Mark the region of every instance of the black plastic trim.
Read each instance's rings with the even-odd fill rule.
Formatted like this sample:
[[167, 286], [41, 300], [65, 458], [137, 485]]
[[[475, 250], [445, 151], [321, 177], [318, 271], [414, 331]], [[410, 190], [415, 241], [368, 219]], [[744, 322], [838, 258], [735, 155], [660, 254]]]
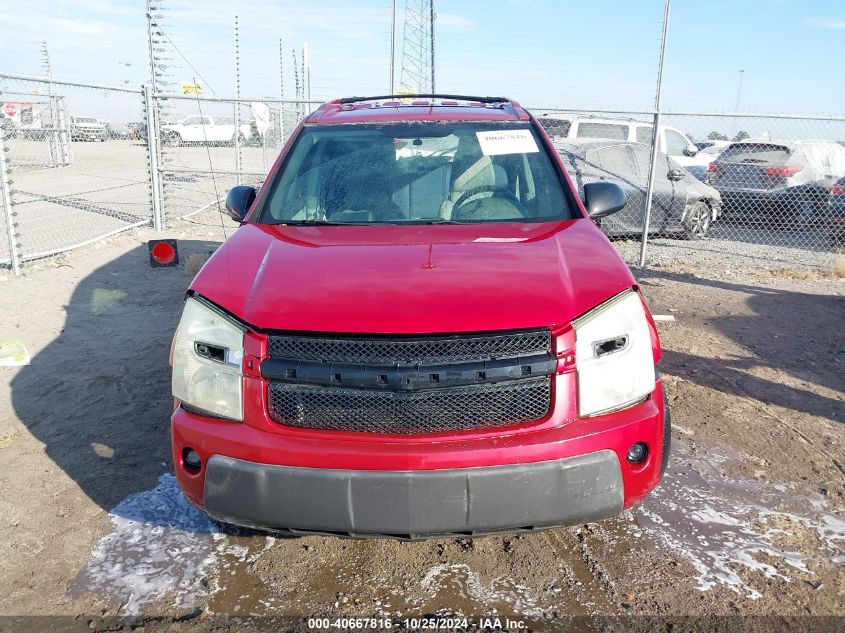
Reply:
[[272, 358], [263, 361], [260, 366], [261, 375], [267, 379], [288, 383], [398, 391], [417, 391], [467, 385], [484, 384], [542, 376], [554, 373], [558, 361], [550, 353], [521, 358], [477, 361], [443, 364], [419, 364], [410, 366], [337, 363]]
[[292, 467], [256, 463], [214, 454], [207, 462], [204, 489], [204, 508], [214, 519], [247, 527], [288, 530], [294, 533], [321, 533], [341, 536], [416, 539], [443, 536], [467, 537], [492, 532], [532, 530], [595, 521], [620, 514], [623, 506], [623, 484], [620, 464], [614, 450], [601, 451], [558, 460], [497, 466], [408, 471], [351, 470]]
[[339, 103], [346, 104], [369, 101], [398, 100], [419, 99], [423, 98], [474, 102], [512, 104], [510, 99], [503, 97], [457, 95], [451, 94], [425, 93], [418, 93], [420, 94], [383, 95], [367, 97], [350, 97], [337, 99]]

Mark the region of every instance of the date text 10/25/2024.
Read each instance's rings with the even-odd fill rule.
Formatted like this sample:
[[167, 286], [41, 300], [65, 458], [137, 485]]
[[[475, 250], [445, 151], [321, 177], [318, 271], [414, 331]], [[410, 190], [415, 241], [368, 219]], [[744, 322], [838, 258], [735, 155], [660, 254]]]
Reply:
[[345, 618], [308, 618], [307, 623], [309, 629], [372, 630], [383, 630], [397, 628], [408, 630], [466, 630], [471, 629], [513, 631], [526, 629], [525, 621], [499, 617], [471, 618], [449, 617], [385, 618], [349, 617]]

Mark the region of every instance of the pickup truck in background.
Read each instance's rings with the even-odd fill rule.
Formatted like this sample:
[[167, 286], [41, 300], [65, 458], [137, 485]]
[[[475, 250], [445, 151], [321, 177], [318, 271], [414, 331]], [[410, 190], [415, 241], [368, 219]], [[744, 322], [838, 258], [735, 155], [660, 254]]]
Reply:
[[[176, 146], [189, 143], [206, 144], [233, 144], [236, 136], [234, 119], [217, 117], [192, 115], [184, 118], [176, 123], [162, 125], [162, 136], [165, 144]], [[251, 127], [248, 121], [243, 121], [239, 126], [240, 141], [244, 142], [251, 137], [252, 133]]]
[[[634, 142], [648, 145], [652, 144], [653, 123], [625, 118], [604, 118], [582, 115], [569, 116], [555, 113], [545, 113], [538, 116], [538, 120], [551, 138], [592, 138]], [[699, 155], [699, 148], [680, 130], [670, 126], [660, 125], [658, 140], [658, 150], [667, 155], [684, 168], [695, 166], [705, 166], [715, 158], [706, 154]]]

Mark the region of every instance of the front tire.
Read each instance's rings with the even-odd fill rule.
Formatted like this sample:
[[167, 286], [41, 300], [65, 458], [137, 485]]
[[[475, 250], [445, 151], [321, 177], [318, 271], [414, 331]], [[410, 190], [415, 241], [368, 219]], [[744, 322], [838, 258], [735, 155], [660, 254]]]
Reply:
[[683, 222], [683, 238], [689, 240], [695, 240], [704, 238], [709, 230], [712, 216], [711, 210], [708, 204], [704, 200], [699, 200], [694, 203], [686, 215]]

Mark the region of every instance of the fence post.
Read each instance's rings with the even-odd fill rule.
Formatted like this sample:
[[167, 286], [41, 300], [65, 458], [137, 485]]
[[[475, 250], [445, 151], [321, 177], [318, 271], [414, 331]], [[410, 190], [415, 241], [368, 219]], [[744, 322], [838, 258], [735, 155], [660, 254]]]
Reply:
[[3, 205], [12, 272], [16, 275], [21, 274], [21, 263], [18, 227], [16, 219], [17, 215], [13, 207], [9, 175], [11, 171], [11, 162], [7, 155], [5, 141], [5, 131], [0, 125], [0, 201]]
[[147, 130], [147, 143], [149, 159], [150, 180], [153, 228], [157, 231], [163, 230], [165, 225], [162, 204], [162, 192], [158, 142], [159, 138], [155, 101], [151, 88], [145, 85], [142, 89]]
[[661, 117], [659, 111], [655, 113], [653, 121], [653, 131], [650, 162], [647, 184], [645, 204], [645, 214], [641, 242], [639, 265], [641, 267], [645, 266], [648, 235], [649, 231], [651, 210], [653, 201], [653, 196], [654, 180], [656, 171], [659, 148], [660, 128]]
[[234, 142], [233, 144], [235, 156], [235, 170], [237, 173], [237, 184], [239, 187], [242, 183], [242, 168], [240, 136], [240, 115], [239, 111], [240, 107], [240, 103], [236, 101], [234, 109], [234, 119], [235, 125]]
[[653, 195], [653, 189], [657, 157], [659, 149], [661, 110], [660, 104], [665, 53], [668, 33], [671, 0], [665, 0], [663, 20], [655, 101], [655, 110], [653, 126], [652, 149], [645, 205], [645, 215], [641, 243], [639, 266], [644, 267], [646, 258], [647, 244]]
[[54, 96], [57, 115], [58, 137], [60, 152], [60, 164], [63, 166], [69, 166], [73, 161], [71, 145], [69, 122], [67, 115], [64, 96]]

